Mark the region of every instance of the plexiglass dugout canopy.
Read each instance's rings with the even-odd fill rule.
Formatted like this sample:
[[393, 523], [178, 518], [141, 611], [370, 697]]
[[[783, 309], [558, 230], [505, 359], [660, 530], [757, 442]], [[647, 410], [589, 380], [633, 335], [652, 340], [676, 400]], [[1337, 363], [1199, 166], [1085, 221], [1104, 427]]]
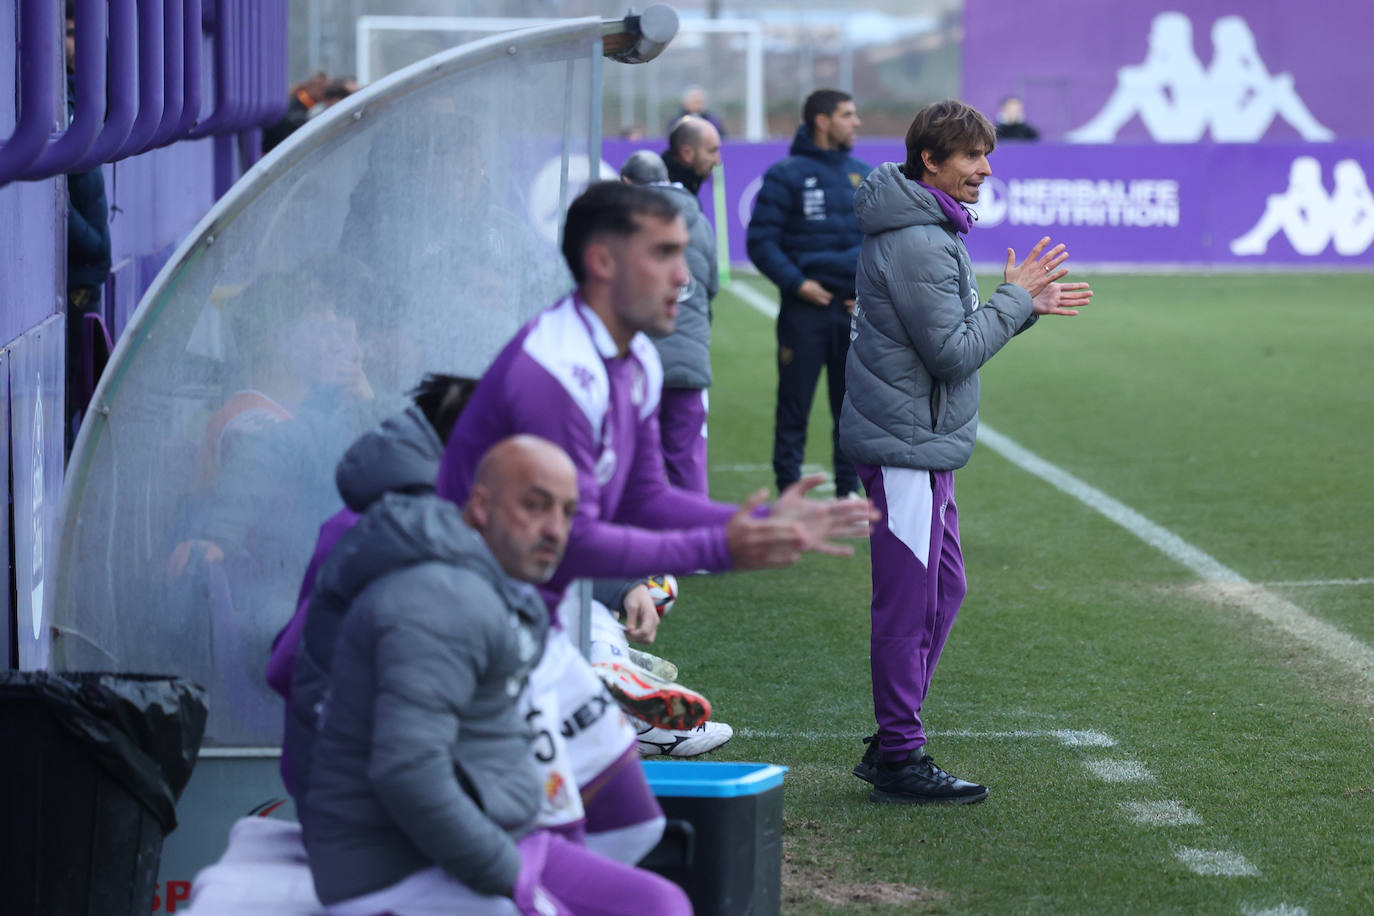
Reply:
[[341, 507], [332, 469], [353, 438], [405, 406], [407, 393], [428, 370], [477, 377], [521, 324], [572, 286], [557, 245], [562, 216], [600, 156], [602, 56], [631, 62], [652, 59], [677, 30], [676, 14], [662, 6], [622, 20], [583, 19], [496, 36], [429, 58], [372, 85], [316, 118], [245, 175], [202, 221], [154, 282], [124, 333], [99, 386], [70, 461], [46, 609], [53, 669], [168, 673], [193, 678], [211, 690], [207, 745], [249, 747], [279, 744], [283, 706], [263, 680], [272, 636], [288, 621], [320, 524]]

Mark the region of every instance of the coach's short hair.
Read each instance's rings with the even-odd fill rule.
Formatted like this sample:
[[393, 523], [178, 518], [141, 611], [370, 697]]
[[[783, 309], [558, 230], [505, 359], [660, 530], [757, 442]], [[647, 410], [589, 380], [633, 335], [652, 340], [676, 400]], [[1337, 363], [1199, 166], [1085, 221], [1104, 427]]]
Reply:
[[842, 102], [851, 101], [853, 96], [840, 90], [832, 89], [822, 89], [812, 92], [806, 99], [803, 107], [802, 120], [813, 132], [815, 128], [815, 120], [819, 115], [831, 116]]
[[600, 181], [590, 185], [570, 206], [566, 218], [562, 243], [563, 254], [576, 282], [580, 284], [586, 279], [583, 258], [588, 245], [599, 237], [608, 236], [624, 238], [632, 235], [640, 228], [636, 218], [647, 217], [669, 222], [681, 214], [669, 196], [648, 187], [631, 185], [618, 181]]
[[935, 162], [939, 164], [955, 152], [981, 147], [990, 153], [996, 146], [996, 131], [986, 117], [972, 107], [953, 99], [930, 104], [918, 112], [908, 130], [905, 138], [906, 156], [903, 172], [908, 179], [919, 180], [925, 172], [922, 152], [930, 151]]

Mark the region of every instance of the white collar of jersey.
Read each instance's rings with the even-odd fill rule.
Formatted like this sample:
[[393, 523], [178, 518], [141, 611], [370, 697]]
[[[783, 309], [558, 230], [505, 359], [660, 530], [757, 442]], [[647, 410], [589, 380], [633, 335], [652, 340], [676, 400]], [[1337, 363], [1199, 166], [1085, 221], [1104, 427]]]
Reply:
[[579, 313], [586, 322], [593, 342], [601, 356], [605, 359], [612, 359], [620, 357], [620, 352], [604, 323], [591, 307], [585, 303], [581, 296], [575, 293], [573, 297]]

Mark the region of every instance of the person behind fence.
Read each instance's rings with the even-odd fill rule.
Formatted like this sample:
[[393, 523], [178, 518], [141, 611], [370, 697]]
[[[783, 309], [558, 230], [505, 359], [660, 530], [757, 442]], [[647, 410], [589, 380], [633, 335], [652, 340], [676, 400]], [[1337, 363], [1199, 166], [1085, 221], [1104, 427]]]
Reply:
[[[86, 315], [101, 315], [102, 289], [111, 269], [111, 240], [108, 205], [102, 169], [98, 165], [90, 170], [66, 174], [68, 204], [67, 211], [66, 433], [65, 446], [69, 452], [91, 393], [86, 384], [82, 346]], [[66, 66], [66, 100], [69, 118], [75, 111], [75, 35], [74, 2], [66, 0], [65, 50]]]
[[269, 152], [306, 123], [312, 110], [323, 100], [325, 90], [330, 81], [328, 75], [322, 71], [317, 71], [303, 82], [291, 88], [287, 110], [278, 122], [267, 127], [263, 131], [261, 143], [263, 155]]
[[803, 107], [803, 122], [797, 129], [788, 156], [767, 170], [748, 228], [747, 249], [752, 263], [778, 287], [781, 299], [777, 328], [778, 381], [773, 456], [776, 483], [780, 492], [800, 478], [811, 406], [822, 367], [826, 370], [831, 415], [835, 493], [843, 499], [859, 488], [852, 461], [841, 450], [838, 429], [849, 340], [849, 314], [855, 302], [854, 278], [861, 236], [854, 214], [854, 192], [870, 168], [850, 155], [860, 121], [850, 94], [826, 88], [809, 95]]
[[1039, 131], [1026, 121], [1024, 103], [1020, 96], [1010, 95], [1002, 99], [999, 108], [995, 137], [999, 140], [1015, 140], [1034, 141], [1039, 139]]
[[706, 90], [700, 86], [693, 85], [684, 90], [681, 100], [680, 107], [668, 124], [669, 133], [682, 117], [693, 116], [700, 118], [711, 124], [723, 139], [725, 131], [718, 117], [708, 109], [708, 98]]
[[972, 228], [968, 205], [978, 201], [996, 139], [993, 127], [979, 111], [951, 100], [921, 109], [907, 131], [905, 164], [885, 163], [872, 172], [856, 193], [856, 211], [864, 236], [857, 274], [858, 295], [841, 428], [843, 448], [854, 458], [866, 491], [884, 516], [872, 529], [871, 678], [877, 730], [853, 773], [874, 785], [869, 798], [882, 802], [977, 802], [989, 796], [987, 787], [946, 774], [925, 752], [926, 736], [920, 713], [938, 661], [966, 591], [953, 472], [968, 462], [978, 430], [979, 368], [1040, 315], [1074, 315], [1092, 296], [1088, 283], [1057, 283], [1065, 274], [1066, 247], [1042, 238], [1019, 265], [1008, 248], [1003, 284], [981, 306], [972, 263], [960, 236]]
[[[472, 485], [475, 461], [492, 443], [519, 432], [539, 435], [563, 445], [577, 466], [582, 497], [564, 563], [542, 590], [561, 621], [570, 608], [558, 606], [567, 585], [578, 577], [623, 577], [787, 566], [807, 551], [847, 555], [851, 549], [832, 540], [865, 533], [873, 511], [867, 502], [841, 503], [804, 498], [822, 478], [802, 480], [765, 508], [761, 490], [740, 506], [718, 503], [666, 482], [658, 419], [663, 367], [646, 333], [662, 335], [674, 330], [680, 290], [690, 277], [684, 256], [689, 240], [685, 222], [671, 199], [654, 189], [602, 181], [589, 186], [568, 208], [562, 250], [578, 287], [525, 325], [488, 368], [448, 441], [438, 479], [438, 493], [461, 503]], [[628, 671], [616, 697], [623, 703], [684, 696], [675, 686]]]
[[582, 914], [691, 913], [685, 893], [666, 879], [598, 855], [556, 834], [530, 829], [544, 791], [531, 761], [531, 733], [522, 720], [518, 696], [541, 655], [548, 627], [548, 611], [530, 583], [544, 583], [559, 565], [578, 504], [577, 470], [560, 447], [536, 437], [522, 435], [497, 443], [479, 461], [465, 506], [429, 494], [388, 494], [342, 536], [319, 575], [350, 599], [339, 633], [302, 812], [303, 837], [318, 898], [337, 916], [460, 913]]

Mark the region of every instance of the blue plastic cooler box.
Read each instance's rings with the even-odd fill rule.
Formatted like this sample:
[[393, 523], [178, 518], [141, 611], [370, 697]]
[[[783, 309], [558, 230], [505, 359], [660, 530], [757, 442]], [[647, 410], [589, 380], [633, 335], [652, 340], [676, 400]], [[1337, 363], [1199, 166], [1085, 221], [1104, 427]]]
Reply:
[[678, 837], [676, 853], [661, 846], [644, 861], [643, 865], [679, 884], [688, 893], [697, 916], [761, 916], [780, 913], [782, 845], [782, 797], [785, 766], [761, 763], [689, 761], [644, 761], [644, 770], [669, 822], [682, 821], [689, 825], [686, 837]]

